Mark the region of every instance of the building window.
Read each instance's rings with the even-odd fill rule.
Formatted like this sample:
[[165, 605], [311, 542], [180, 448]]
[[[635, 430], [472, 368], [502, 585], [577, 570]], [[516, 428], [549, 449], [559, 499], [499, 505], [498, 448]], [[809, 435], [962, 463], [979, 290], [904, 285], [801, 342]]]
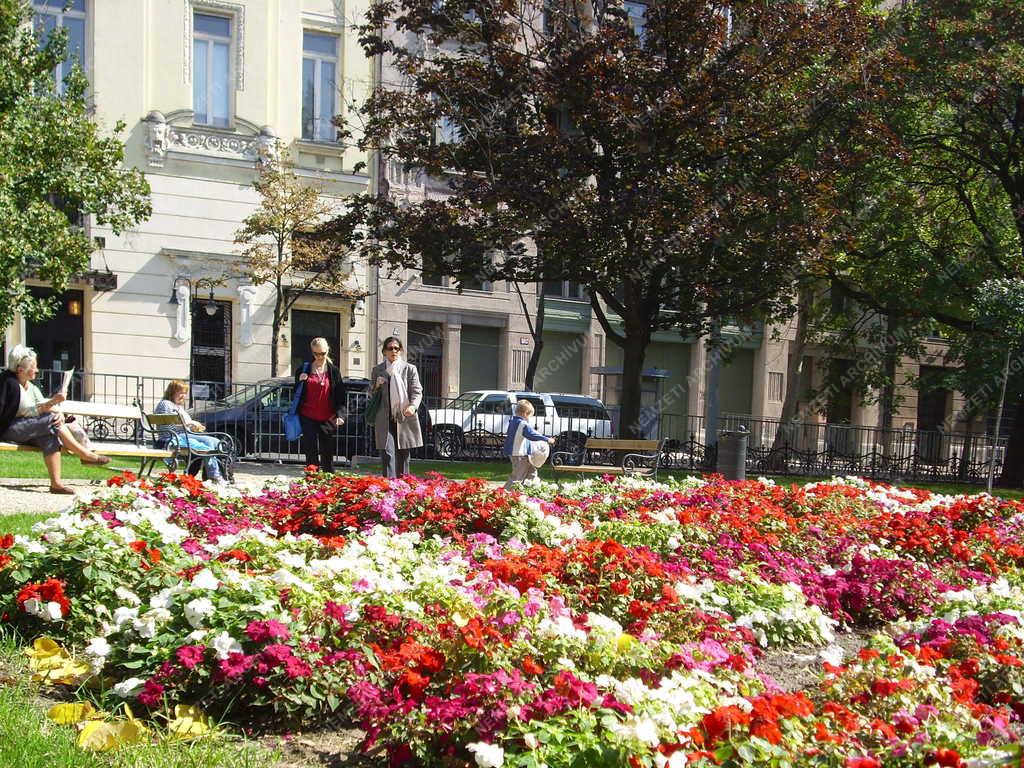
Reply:
[[196, 12], [193, 15], [193, 61], [194, 65], [193, 96], [194, 122], [198, 124], [226, 128], [230, 126], [232, 21], [229, 17]]
[[780, 372], [769, 372], [768, 377], [768, 400], [774, 402], [782, 402], [783, 396], [784, 374]]
[[625, 4], [628, 20], [632, 27], [634, 33], [637, 37], [642, 45], [645, 39], [647, 19], [647, 4], [633, 0], [626, 0]]
[[579, 282], [564, 280], [566, 281], [544, 281], [543, 291], [545, 296], [549, 297], [570, 299], [575, 300], [586, 300], [587, 297], [583, 285]]
[[58, 28], [66, 28], [68, 37], [68, 46], [66, 58], [57, 64], [54, 70], [54, 76], [59, 92], [63, 92], [64, 81], [74, 64], [78, 63], [84, 70], [87, 64], [85, 39], [86, 31], [86, 0], [33, 0], [33, 23], [41, 47], [45, 44], [51, 33]]
[[302, 139], [316, 141], [336, 141], [336, 131], [331, 121], [336, 111], [336, 76], [338, 64], [338, 38], [334, 35], [308, 31], [303, 32], [302, 107]]

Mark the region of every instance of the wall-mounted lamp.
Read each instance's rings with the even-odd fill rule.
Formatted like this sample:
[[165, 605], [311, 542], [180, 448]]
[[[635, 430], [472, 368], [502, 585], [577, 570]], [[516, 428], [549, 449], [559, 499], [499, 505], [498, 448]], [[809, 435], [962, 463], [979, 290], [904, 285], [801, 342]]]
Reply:
[[193, 281], [189, 278], [181, 276], [177, 276], [172, 283], [172, 292], [169, 300], [169, 304], [174, 305], [178, 305], [177, 288], [181, 285], [189, 285], [190, 296], [194, 288], [195, 292], [201, 291], [204, 287], [208, 288], [208, 297], [204, 305], [204, 310], [208, 316], [212, 317], [216, 315], [219, 310], [219, 306], [214, 299], [214, 288], [217, 282], [211, 279], [203, 278]]
[[362, 351], [361, 344], [359, 340], [354, 340], [349, 347], [349, 351], [357, 353]]
[[82, 302], [78, 299], [70, 299], [67, 303], [67, 312], [69, 316], [79, 317], [82, 313]]

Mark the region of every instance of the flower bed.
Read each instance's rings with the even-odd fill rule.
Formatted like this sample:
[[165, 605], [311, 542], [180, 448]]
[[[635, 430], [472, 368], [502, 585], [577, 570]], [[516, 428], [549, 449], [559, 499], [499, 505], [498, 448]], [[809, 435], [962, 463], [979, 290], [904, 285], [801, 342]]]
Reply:
[[[1017, 755], [1024, 709], [1024, 505], [983, 496], [953, 498], [852, 480], [788, 488], [763, 482], [599, 480], [539, 488], [529, 496], [489, 489], [484, 483], [312, 475], [250, 496], [211, 490], [189, 477], [142, 481], [124, 477], [67, 513], [37, 526], [37, 537], [0, 538], [0, 620], [39, 640], [31, 654], [36, 674], [52, 682], [87, 683], [100, 706], [130, 701], [135, 716], [167, 717], [183, 708], [240, 722], [272, 722], [284, 727], [355, 724], [366, 733], [364, 749], [385, 753], [391, 765], [641, 766], [737, 764], [854, 766], [991, 763]], [[793, 693], [758, 671], [757, 660], [768, 648], [822, 648], [820, 685]], [[851, 628], [880, 630], [857, 656], [843, 659], [833, 633]]]

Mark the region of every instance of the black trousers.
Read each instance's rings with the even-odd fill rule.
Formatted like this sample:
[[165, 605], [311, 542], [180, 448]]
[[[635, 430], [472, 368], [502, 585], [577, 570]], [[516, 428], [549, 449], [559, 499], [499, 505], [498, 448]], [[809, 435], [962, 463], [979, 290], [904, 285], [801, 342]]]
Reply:
[[299, 414], [302, 427], [301, 446], [304, 452], [307, 465], [317, 465], [322, 471], [329, 472], [335, 471], [333, 466], [335, 442], [335, 433], [326, 434], [320, 427], [321, 422], [315, 421]]

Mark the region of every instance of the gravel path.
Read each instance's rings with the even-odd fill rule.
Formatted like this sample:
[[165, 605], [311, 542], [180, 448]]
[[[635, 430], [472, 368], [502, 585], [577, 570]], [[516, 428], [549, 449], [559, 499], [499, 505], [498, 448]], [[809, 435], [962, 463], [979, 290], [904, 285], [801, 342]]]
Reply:
[[[0, 478], [0, 516], [23, 513], [49, 513], [56, 514], [68, 508], [74, 500], [72, 496], [50, 494], [48, 478], [26, 479]], [[258, 490], [268, 478], [277, 476], [296, 477], [302, 475], [302, 466], [298, 464], [286, 464], [237, 462], [235, 472], [235, 484], [246, 490]], [[66, 479], [63, 483], [79, 492], [103, 485], [101, 480], [82, 480]]]

